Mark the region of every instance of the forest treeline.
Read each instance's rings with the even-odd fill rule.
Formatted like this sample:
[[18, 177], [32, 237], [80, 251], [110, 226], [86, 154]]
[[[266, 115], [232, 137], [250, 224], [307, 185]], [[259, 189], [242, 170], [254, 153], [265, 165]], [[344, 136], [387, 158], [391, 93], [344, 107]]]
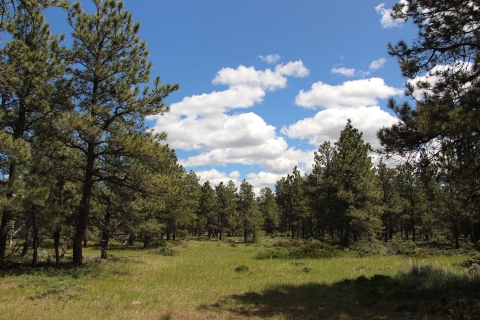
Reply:
[[[231, 181], [213, 186], [207, 181], [202, 185], [198, 176], [180, 165], [174, 151], [164, 141], [167, 133], [155, 133], [147, 128], [144, 121], [147, 116], [165, 114], [169, 109], [163, 100], [180, 87], [176, 84], [163, 84], [158, 76], [151, 82], [147, 46], [138, 36], [140, 26], [118, 0], [94, 0], [97, 9], [92, 13], [85, 12], [79, 3], [48, 0], [0, 0], [1, 33], [9, 40], [2, 42], [0, 68], [0, 160], [1, 180], [0, 266], [13, 254], [27, 255], [32, 250], [32, 267], [38, 263], [38, 248], [44, 239], [51, 238], [55, 246], [55, 259], [57, 264], [68, 249], [73, 249], [73, 264], [82, 265], [82, 249], [91, 239], [100, 244], [102, 258], [107, 258], [109, 242], [113, 239], [129, 244], [141, 240], [146, 248], [157, 240], [190, 235], [221, 239], [226, 236], [240, 236], [245, 241], [255, 241], [260, 234], [273, 235], [281, 234], [301, 238], [334, 238], [347, 247], [360, 239], [380, 239], [387, 241], [393, 237], [414, 240], [447, 239], [459, 247], [462, 239], [476, 244], [480, 241], [479, 200], [479, 119], [478, 56], [479, 36], [478, 8], [469, 1], [441, 1], [413, 0], [396, 4], [392, 14], [399, 19], [411, 19], [421, 31], [411, 47], [403, 41], [389, 47], [389, 54], [398, 58], [403, 75], [412, 79], [426, 72], [434, 72], [436, 82], [422, 81], [407, 84], [407, 94], [416, 98], [414, 106], [390, 100], [388, 106], [398, 115], [399, 123], [378, 131], [381, 147], [377, 151], [384, 160], [393, 155], [402, 159], [396, 167], [388, 166], [383, 160], [375, 167], [371, 158], [372, 150], [349, 120], [336, 142], [324, 142], [315, 153], [312, 172], [302, 175], [297, 167], [288, 175], [277, 181], [275, 189], [265, 188], [255, 195], [253, 186], [244, 180], [238, 187]], [[63, 7], [70, 28], [71, 44], [65, 47], [62, 35], [52, 35], [42, 13], [49, 6]]]

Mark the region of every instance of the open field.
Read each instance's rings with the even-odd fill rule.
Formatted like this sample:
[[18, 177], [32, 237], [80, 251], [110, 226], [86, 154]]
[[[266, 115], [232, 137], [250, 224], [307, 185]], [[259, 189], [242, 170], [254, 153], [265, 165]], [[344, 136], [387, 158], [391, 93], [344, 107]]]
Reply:
[[[257, 259], [256, 255], [272, 244], [274, 240], [267, 240], [259, 244], [235, 244], [225, 241], [191, 241], [177, 242], [173, 248], [179, 254], [175, 256], [164, 256], [151, 249], [113, 247], [109, 253], [116, 258], [105, 261], [98, 260], [99, 251], [94, 246], [84, 251], [88, 262], [82, 269], [64, 265], [60, 269], [43, 267], [33, 270], [26, 267], [0, 271], [0, 319], [7, 319], [272, 319], [403, 319], [476, 318], [475, 310], [480, 310], [480, 301], [478, 294], [480, 287], [480, 277], [469, 275], [466, 269], [455, 265], [466, 259], [466, 255], [439, 256], [416, 259], [394, 255], [377, 255], [359, 258], [349, 253], [342, 253], [335, 257], [323, 259]], [[414, 263], [418, 268], [408, 274], [398, 272], [411, 268]], [[421, 269], [425, 263], [432, 265]]]

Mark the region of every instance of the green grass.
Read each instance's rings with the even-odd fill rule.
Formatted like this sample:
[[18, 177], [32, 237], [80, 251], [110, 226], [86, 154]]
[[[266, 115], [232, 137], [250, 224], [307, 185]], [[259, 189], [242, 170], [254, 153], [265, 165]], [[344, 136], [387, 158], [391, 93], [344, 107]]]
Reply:
[[273, 248], [274, 240], [269, 239], [257, 244], [240, 244], [233, 246], [228, 241], [185, 241], [172, 247], [179, 255], [165, 256], [155, 249], [113, 247], [109, 252], [114, 258], [104, 261], [95, 258], [100, 252], [93, 247], [85, 250], [86, 264], [81, 268], [75, 268], [67, 264], [58, 269], [44, 265], [34, 270], [27, 268], [0, 271], [0, 319], [259, 319], [403, 319], [407, 318], [424, 319], [474, 318], [480, 311], [478, 303], [479, 277], [470, 275], [460, 264], [468, 255], [435, 256], [423, 258], [416, 258], [394, 255], [371, 255], [361, 258], [353, 252], [340, 252], [341, 256], [313, 259], [257, 259], [260, 253]]

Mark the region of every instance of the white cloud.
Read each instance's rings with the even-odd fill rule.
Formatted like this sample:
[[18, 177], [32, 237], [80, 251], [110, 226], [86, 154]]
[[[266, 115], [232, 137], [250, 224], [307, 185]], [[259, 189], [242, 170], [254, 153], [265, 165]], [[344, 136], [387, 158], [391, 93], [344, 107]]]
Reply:
[[191, 116], [181, 119], [169, 116], [168, 114], [158, 119], [156, 124], [156, 128], [164, 130], [168, 133], [167, 141], [172, 147], [184, 150], [196, 150], [200, 152], [220, 148], [237, 148], [258, 146], [271, 139], [276, 139], [275, 127], [266, 124], [264, 120], [253, 112], [228, 115], [221, 113], [211, 114], [204, 117]]
[[287, 81], [286, 77], [267, 68], [265, 71], [257, 70], [253, 67], [247, 67], [240, 65], [237, 69], [229, 68], [224, 68], [219, 71], [211, 83], [218, 84], [230, 85], [230, 86], [242, 84], [251, 87], [259, 87], [263, 89], [274, 90], [278, 88], [284, 88]]
[[284, 174], [291, 172], [294, 166], [297, 166], [304, 171], [308, 172], [312, 167], [314, 155], [313, 154], [314, 150], [308, 150], [304, 151], [293, 148], [289, 148], [280, 156], [274, 159], [263, 159], [259, 161], [259, 165], [263, 168], [272, 172], [279, 174], [283, 173]]
[[267, 56], [260, 55], [259, 58], [263, 61], [269, 63], [269, 64], [277, 62], [281, 58], [280, 55], [276, 54], [265, 55]]
[[234, 146], [212, 148], [199, 154], [180, 161], [183, 166], [194, 167], [212, 164], [217, 165], [224, 165], [228, 163], [235, 164], [255, 164], [269, 159], [273, 160], [278, 158], [287, 150], [288, 146], [284, 139], [280, 137], [274, 137], [274, 138], [266, 140], [259, 144], [253, 145], [247, 145], [245, 142], [243, 146], [233, 147]]
[[209, 170], [197, 171], [196, 174], [200, 177], [199, 182], [199, 183], [203, 185], [206, 181], [209, 181], [211, 186], [213, 188], [222, 182], [226, 185], [231, 179], [237, 187], [240, 185], [240, 181], [238, 179], [238, 175], [236, 178], [235, 176], [238, 171], [234, 171], [227, 175], [225, 172], [221, 172], [215, 169], [213, 169]]
[[341, 130], [344, 129], [348, 119], [351, 119], [353, 126], [363, 132], [363, 138], [365, 142], [369, 142], [373, 147], [378, 147], [379, 143], [375, 133], [383, 126], [390, 126], [398, 121], [397, 119], [381, 109], [377, 106], [371, 106], [369, 107], [362, 107], [356, 108], [340, 107], [332, 108], [320, 111], [313, 117], [301, 120], [287, 127], [283, 127], [281, 132], [291, 138], [308, 139], [309, 143], [317, 147], [326, 141], [334, 141], [338, 140]]
[[[385, 9], [385, 3], [382, 3], [375, 7], [376, 12], [381, 15], [382, 15], [382, 17], [380, 21], [383, 28], [388, 28], [397, 27], [403, 25], [404, 21], [403, 19], [395, 19], [391, 16], [392, 10], [393, 9]], [[405, 5], [402, 11], [405, 12], [408, 8], [408, 2], [405, 0], [400, 0], [399, 2]]]
[[[237, 84], [232, 86], [226, 90], [222, 91], [215, 91], [207, 94], [195, 95], [183, 98], [181, 102], [171, 104], [171, 111], [166, 115], [173, 115], [178, 116], [182, 115], [187, 116], [194, 116], [205, 115], [215, 113], [221, 113], [230, 109], [245, 108], [251, 107], [256, 103], [262, 102], [265, 92], [262, 88], [249, 86], [241, 84]], [[163, 116], [159, 117], [155, 116], [153, 118], [157, 118], [161, 120]]]
[[260, 194], [260, 189], [267, 187], [268, 187], [273, 190], [276, 183], [276, 182], [286, 175], [282, 174], [278, 174], [266, 172], [260, 171], [262, 172], [256, 173], [251, 173], [246, 176], [246, 178], [250, 184], [254, 185], [254, 191], [257, 196]]
[[335, 67], [331, 69], [331, 73], [345, 75], [343, 76], [352, 77], [355, 75], [355, 69], [351, 68], [345, 68], [343, 67], [339, 68], [335, 68]]
[[331, 86], [320, 81], [313, 84], [310, 91], [300, 91], [295, 100], [296, 104], [308, 108], [322, 107], [325, 108], [332, 108], [345, 106], [356, 107], [363, 107], [377, 105], [377, 98], [386, 98], [390, 96], [403, 94], [403, 90], [392, 87], [386, 85], [383, 79], [379, 78], [364, 79], [349, 81], [337, 86]]
[[372, 61], [369, 67], [370, 70], [376, 70], [380, 68], [386, 63], [386, 59], [385, 58], [381, 58], [377, 60]]
[[235, 170], [231, 172], [228, 176], [230, 178], [234, 180], [237, 180], [240, 176], [241, 175], [239, 171], [237, 170]]
[[301, 60], [300, 60], [293, 62], [289, 62], [286, 64], [280, 64], [275, 67], [275, 72], [282, 75], [289, 76], [300, 77], [304, 77], [309, 75], [309, 70], [306, 68]]
[[302, 61], [290, 62], [284, 65], [280, 64], [276, 66], [274, 72], [270, 69], [263, 70], [257, 70], [253, 67], [247, 67], [240, 65], [237, 69], [229, 68], [223, 68], [218, 72], [212, 82], [214, 84], [220, 84], [232, 86], [239, 85], [244, 85], [250, 87], [258, 87], [267, 90], [274, 90], [279, 88], [283, 88], [286, 86], [287, 80], [286, 76], [304, 77], [309, 74], [309, 70], [304, 66]]

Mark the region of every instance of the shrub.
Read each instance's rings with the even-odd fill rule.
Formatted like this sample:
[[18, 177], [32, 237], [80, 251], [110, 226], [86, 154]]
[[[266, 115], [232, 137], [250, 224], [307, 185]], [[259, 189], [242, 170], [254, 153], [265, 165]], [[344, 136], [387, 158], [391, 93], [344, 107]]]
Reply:
[[469, 257], [465, 260], [459, 263], [460, 266], [465, 267], [470, 267], [475, 264], [480, 265], [480, 253], [478, 252], [473, 252], [475, 253], [470, 253]]
[[168, 247], [161, 247], [159, 248], [154, 250], [150, 250], [149, 253], [154, 254], [158, 254], [164, 256], [176, 256], [180, 253]]
[[248, 272], [249, 271], [249, 267], [244, 265], [240, 265], [240, 266], [235, 267], [234, 271], [238, 273], [244, 272]]
[[295, 246], [285, 247], [283, 242], [276, 250], [267, 250], [256, 255], [256, 259], [300, 259], [311, 258], [315, 259], [324, 258], [329, 258], [337, 255], [334, 247], [322, 242], [317, 241], [313, 242], [309, 242], [305, 244], [299, 246]]

